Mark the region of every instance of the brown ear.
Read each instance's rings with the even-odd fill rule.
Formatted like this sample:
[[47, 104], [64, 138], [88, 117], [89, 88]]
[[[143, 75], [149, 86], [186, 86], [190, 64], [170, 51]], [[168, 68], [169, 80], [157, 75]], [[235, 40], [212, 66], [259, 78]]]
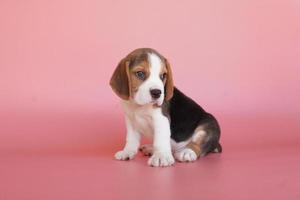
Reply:
[[165, 61], [167, 70], [167, 78], [165, 88], [165, 100], [170, 100], [173, 96], [174, 86], [172, 74], [171, 68], [169, 63], [166, 59]]
[[110, 80], [110, 85], [115, 93], [121, 98], [125, 100], [128, 100], [130, 95], [129, 81], [128, 76], [129, 70], [128, 61], [127, 63], [126, 59], [122, 59], [119, 63], [112, 76]]

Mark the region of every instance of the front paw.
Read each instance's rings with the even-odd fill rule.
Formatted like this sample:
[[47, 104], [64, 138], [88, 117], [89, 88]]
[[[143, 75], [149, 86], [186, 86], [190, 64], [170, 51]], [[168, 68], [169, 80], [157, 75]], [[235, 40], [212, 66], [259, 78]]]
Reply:
[[129, 160], [133, 159], [137, 152], [136, 151], [128, 150], [121, 150], [123, 151], [119, 151], [115, 154], [114, 158], [115, 156], [115, 159], [120, 160]]
[[154, 154], [150, 157], [148, 161], [148, 165], [156, 167], [165, 167], [173, 165], [175, 161], [173, 157], [171, 152], [154, 152]]

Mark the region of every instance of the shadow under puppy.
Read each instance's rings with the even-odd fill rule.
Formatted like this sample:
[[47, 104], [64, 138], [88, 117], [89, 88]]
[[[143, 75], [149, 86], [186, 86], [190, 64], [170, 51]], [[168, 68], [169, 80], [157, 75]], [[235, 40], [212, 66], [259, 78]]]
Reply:
[[[206, 112], [196, 103], [177, 89], [173, 84], [172, 74], [169, 62], [160, 54], [156, 50], [148, 48], [141, 48], [133, 51], [120, 61], [111, 78], [110, 84], [114, 92], [122, 99], [122, 103], [125, 113], [125, 117], [127, 132], [125, 148], [115, 154], [115, 158], [119, 160], [128, 160], [133, 158], [137, 153], [139, 148], [146, 155], [152, 156], [148, 159], [148, 164], [152, 166], [171, 166], [174, 162], [174, 156], [178, 161], [187, 162], [194, 161], [198, 158], [212, 152], [221, 152], [222, 148], [219, 142], [220, 136], [220, 129], [217, 121], [211, 114]], [[144, 145], [140, 147], [140, 140], [142, 135], [153, 137], [153, 145]]]

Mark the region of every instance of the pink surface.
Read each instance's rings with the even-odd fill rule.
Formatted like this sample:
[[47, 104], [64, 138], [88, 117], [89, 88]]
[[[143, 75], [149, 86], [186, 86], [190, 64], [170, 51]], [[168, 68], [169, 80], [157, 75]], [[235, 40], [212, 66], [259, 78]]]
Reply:
[[[300, 170], [300, 131], [300, 2], [295, 0], [213, 1], [99, 1], [86, 0], [80, 1], [55, 0], [51, 1], [29, 1], [1, 0], [0, 5], [0, 200], [31, 199], [181, 199], [185, 198], [200, 199], [300, 199]], [[150, 168], [146, 164], [146, 158], [140, 155], [131, 162], [118, 162], [113, 160], [113, 154], [123, 146], [125, 130], [121, 108], [116, 97], [108, 86], [108, 81], [117, 62], [130, 51], [139, 47], [151, 47], [158, 50], [169, 59], [172, 65], [176, 85], [217, 117], [221, 124], [224, 153], [211, 155], [193, 164], [178, 164], [174, 167], [163, 169]]]

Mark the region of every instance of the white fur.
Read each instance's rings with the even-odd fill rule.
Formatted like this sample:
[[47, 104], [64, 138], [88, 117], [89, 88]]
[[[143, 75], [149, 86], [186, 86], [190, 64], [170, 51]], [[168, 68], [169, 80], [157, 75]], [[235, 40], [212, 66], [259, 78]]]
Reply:
[[[178, 143], [172, 139], [171, 140], [171, 146], [172, 152], [174, 155], [175, 159], [181, 162], [192, 162], [196, 160], [197, 160], [197, 156], [195, 152], [191, 149], [186, 147], [192, 140], [193, 139], [190, 139], [186, 141], [180, 142]], [[153, 145], [149, 144], [145, 144], [140, 147], [141, 152], [146, 156], [152, 155], [153, 153]]]
[[169, 166], [174, 163], [174, 159], [171, 152], [170, 135], [171, 135], [170, 128], [169, 120], [163, 115], [160, 107], [155, 107], [151, 104], [141, 106], [131, 101], [122, 101], [126, 117], [127, 137], [126, 144], [123, 150], [116, 153], [115, 158], [119, 160], [132, 159], [136, 153], [138, 149], [140, 142], [140, 135], [143, 135], [153, 137], [153, 155], [148, 159], [148, 164], [152, 166]]
[[[163, 102], [164, 98], [164, 85], [161, 79], [160, 78], [160, 74], [162, 67], [162, 62], [160, 58], [155, 54], [148, 54], [148, 59], [150, 70], [150, 74], [148, 78], [140, 85], [138, 90], [133, 98], [136, 103], [140, 105], [143, 105], [151, 103], [155, 103], [160, 106]], [[151, 96], [150, 91], [152, 89], [159, 89], [163, 92], [162, 93], [160, 97], [154, 101]]]
[[140, 144], [140, 135], [135, 129], [132, 125], [131, 120], [127, 117], [129, 116], [125, 116], [125, 119], [127, 131], [126, 140], [126, 144], [123, 150], [122, 151], [118, 151], [115, 155], [115, 158], [118, 160], [124, 160], [133, 159], [137, 152], [138, 148]]
[[152, 114], [153, 120], [154, 133], [153, 144], [153, 155], [149, 158], [148, 163], [149, 165], [154, 166], [169, 166], [171, 165], [175, 162], [171, 151], [171, 147], [170, 138], [171, 134], [169, 121], [167, 117], [162, 114], [162, 112], [161, 108], [157, 108], [153, 109], [153, 116]]
[[190, 141], [190, 138], [189, 140], [177, 143], [175, 140], [171, 139], [171, 144], [172, 152], [174, 153], [179, 152], [185, 148]]
[[188, 148], [184, 148], [184, 149], [180, 151], [175, 153], [174, 155], [176, 159], [177, 160], [181, 162], [192, 162], [196, 160], [197, 159], [197, 155], [196, 154], [192, 149]]

